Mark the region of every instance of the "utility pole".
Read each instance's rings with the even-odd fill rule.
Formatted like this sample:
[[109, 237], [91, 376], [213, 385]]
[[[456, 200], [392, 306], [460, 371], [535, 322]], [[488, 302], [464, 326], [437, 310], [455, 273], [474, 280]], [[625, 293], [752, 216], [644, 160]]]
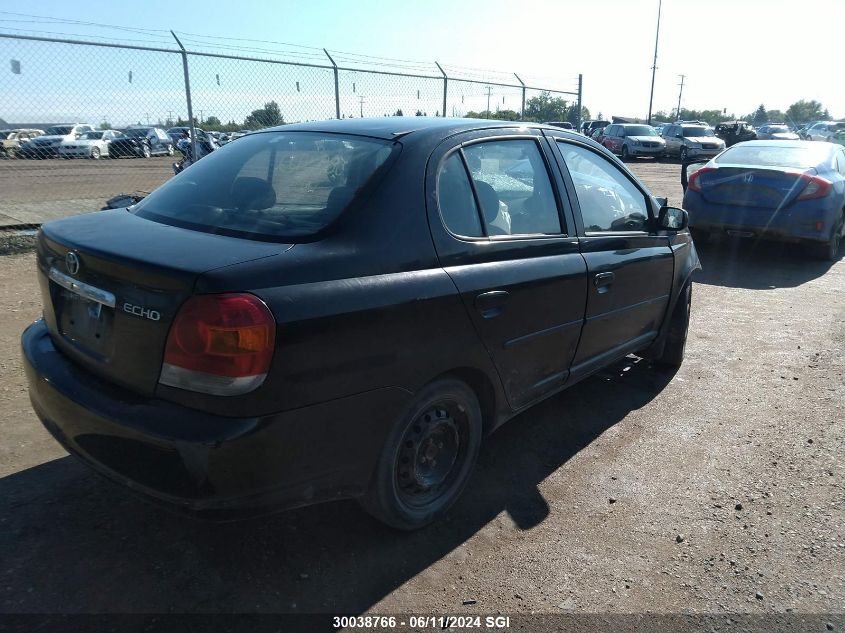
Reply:
[[149, 113], [145, 113], [145, 115], [148, 127], [150, 124], [150, 117]]
[[203, 120], [203, 110], [201, 109], [198, 110], [199, 114], [199, 122], [202, 126]]
[[361, 118], [363, 118], [363, 106], [365, 98], [365, 96], [363, 95], [359, 95], [360, 115]]
[[492, 87], [490, 86], [486, 86], [487, 98], [486, 118], [490, 119], [490, 100], [492, 91]]
[[681, 83], [678, 85], [680, 86], [676, 120], [680, 120], [681, 101], [684, 84], [685, 75], [681, 74]]
[[655, 79], [658, 48], [660, 20], [662, 5], [662, 0], [659, 1], [657, 24], [652, 72], [652, 76], [650, 98], [648, 111], [647, 124], [651, 125], [653, 98]]
[[172, 115], [173, 110], [168, 110], [168, 118], [167, 120], [172, 123], [171, 124], [175, 122]]

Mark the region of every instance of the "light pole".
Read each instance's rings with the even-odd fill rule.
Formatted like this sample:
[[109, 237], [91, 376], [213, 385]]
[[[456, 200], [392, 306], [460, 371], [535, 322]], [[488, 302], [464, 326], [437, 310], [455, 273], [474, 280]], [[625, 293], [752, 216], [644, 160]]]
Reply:
[[662, 0], [659, 0], [658, 15], [655, 42], [654, 56], [652, 70], [652, 78], [647, 123], [651, 124], [653, 97], [655, 78], [659, 36], [660, 20], [662, 5]]

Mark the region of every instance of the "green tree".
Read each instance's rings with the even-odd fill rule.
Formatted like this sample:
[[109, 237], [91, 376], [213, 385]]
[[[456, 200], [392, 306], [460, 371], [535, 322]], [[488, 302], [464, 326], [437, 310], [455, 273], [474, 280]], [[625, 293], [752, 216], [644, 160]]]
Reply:
[[753, 125], [758, 126], [765, 124], [769, 120], [768, 114], [763, 104], [760, 105], [755, 112], [752, 121]]
[[820, 102], [813, 100], [808, 101], [800, 100], [789, 106], [786, 112], [787, 119], [794, 123], [806, 123], [823, 118], [824, 110]]
[[404, 116], [401, 108], [398, 108], [394, 114], [394, 116], [398, 116], [399, 117]]
[[552, 97], [548, 91], [542, 91], [538, 96], [530, 98], [526, 101], [523, 120], [540, 122], [549, 121], [561, 121], [566, 120], [567, 110], [567, 101], [560, 97]]
[[264, 107], [252, 111], [244, 120], [244, 128], [252, 130], [284, 124], [284, 119], [280, 111], [279, 105], [275, 101], [271, 101], [264, 104]]
[[214, 116], [208, 116], [205, 121], [205, 127], [212, 129], [219, 127], [222, 124], [218, 117]]
[[[577, 105], [572, 105], [568, 110], [566, 120], [570, 122], [574, 126], [578, 126], [578, 112]], [[581, 121], [590, 120], [590, 113], [589, 109], [582, 105], [581, 112]]]
[[107, 121], [103, 120], [104, 121], [100, 124], [99, 129], [104, 130], [108, 130], [112, 128], [111, 124]]

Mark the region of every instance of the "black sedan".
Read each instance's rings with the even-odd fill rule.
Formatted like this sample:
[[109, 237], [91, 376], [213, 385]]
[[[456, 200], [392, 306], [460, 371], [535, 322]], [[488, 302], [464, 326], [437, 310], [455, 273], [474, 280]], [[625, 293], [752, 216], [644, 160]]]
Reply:
[[120, 135], [111, 141], [109, 148], [109, 156], [113, 158], [130, 157], [150, 158], [155, 155], [167, 155], [172, 156], [174, 152], [174, 144], [170, 137], [160, 128], [152, 128], [139, 127], [123, 130]]
[[295, 124], [251, 134], [201, 160], [133, 206], [46, 223], [38, 233], [37, 262], [44, 316], [23, 333], [22, 344], [32, 403], [43, 424], [59, 442], [101, 474], [160, 501], [209, 518], [259, 512], [348, 497], [358, 498], [365, 509], [391, 526], [414, 530], [442, 516], [464, 488], [485, 435], [510, 418], [631, 352], [671, 367], [682, 363], [691, 306], [691, 273], [700, 266], [683, 210], [661, 205], [618, 159], [584, 136], [549, 126], [478, 120], [393, 117]]

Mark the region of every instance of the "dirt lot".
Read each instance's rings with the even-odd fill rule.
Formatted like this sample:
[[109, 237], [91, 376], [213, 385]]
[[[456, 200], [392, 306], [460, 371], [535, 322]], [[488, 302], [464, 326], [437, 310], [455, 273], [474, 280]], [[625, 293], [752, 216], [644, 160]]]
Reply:
[[[251, 612], [575, 613], [590, 612], [842, 613], [845, 608], [845, 362], [845, 264], [812, 261], [796, 248], [719, 242], [700, 251], [704, 270], [696, 279], [687, 361], [673, 376], [628, 359], [513, 420], [483, 446], [479, 466], [465, 494], [446, 521], [415, 534], [398, 534], [375, 523], [349, 502], [307, 508], [272, 517], [231, 524], [207, 524], [169, 514], [92, 475], [52, 441], [30, 410], [17, 347], [20, 331], [40, 313], [31, 254], [0, 257], [0, 409], [0, 612]], [[636, 164], [635, 168], [658, 194], [679, 202], [678, 165]]]

